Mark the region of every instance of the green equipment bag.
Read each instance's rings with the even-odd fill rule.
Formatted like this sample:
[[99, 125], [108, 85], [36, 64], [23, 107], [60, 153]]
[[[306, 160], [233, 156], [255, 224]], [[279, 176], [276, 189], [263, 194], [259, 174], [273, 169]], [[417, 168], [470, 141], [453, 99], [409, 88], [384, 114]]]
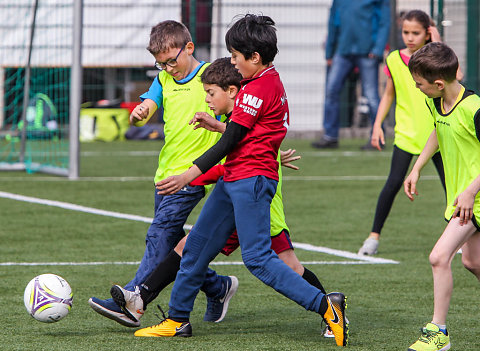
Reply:
[[[37, 93], [29, 102], [27, 109], [25, 118], [26, 120], [26, 135], [27, 139], [49, 139], [58, 135], [59, 130], [57, 109], [49, 97], [45, 94], [41, 93]], [[21, 132], [23, 128], [23, 121], [20, 121], [17, 125], [18, 132]]]
[[80, 141], [84, 142], [93, 141], [103, 141], [108, 142], [118, 140], [125, 140], [125, 134], [129, 127], [129, 112], [127, 109], [119, 108], [82, 108], [80, 114]]

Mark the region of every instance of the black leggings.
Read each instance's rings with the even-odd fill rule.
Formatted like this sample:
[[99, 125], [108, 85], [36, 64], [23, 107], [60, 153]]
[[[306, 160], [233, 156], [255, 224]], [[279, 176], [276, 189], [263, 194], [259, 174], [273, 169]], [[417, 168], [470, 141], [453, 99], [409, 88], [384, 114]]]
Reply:
[[[376, 209], [372, 230], [371, 231], [375, 233], [380, 233], [391, 209], [395, 197], [402, 186], [407, 172], [411, 162], [413, 155], [394, 146], [391, 164], [390, 173], [386, 182], [379, 196]], [[432, 158], [434, 164], [438, 173], [444, 189], [445, 191], [445, 177], [442, 160], [440, 152], [436, 152]]]

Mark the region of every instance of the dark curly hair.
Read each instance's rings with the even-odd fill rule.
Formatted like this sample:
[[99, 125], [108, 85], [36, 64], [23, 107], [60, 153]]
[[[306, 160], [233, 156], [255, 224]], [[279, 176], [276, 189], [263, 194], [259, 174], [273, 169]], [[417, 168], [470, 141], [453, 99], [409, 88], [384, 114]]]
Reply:
[[231, 53], [233, 49], [241, 53], [247, 60], [251, 58], [253, 53], [257, 52], [261, 56], [262, 64], [268, 64], [273, 61], [278, 52], [276, 30], [274, 26], [275, 22], [268, 16], [247, 14], [235, 22], [225, 35], [225, 40], [228, 51]]
[[201, 75], [201, 79], [202, 83], [207, 84], [214, 84], [219, 86], [226, 92], [229, 86], [236, 86], [240, 91], [242, 77], [236, 68], [231, 63], [229, 58], [226, 57], [217, 59], [207, 67]]

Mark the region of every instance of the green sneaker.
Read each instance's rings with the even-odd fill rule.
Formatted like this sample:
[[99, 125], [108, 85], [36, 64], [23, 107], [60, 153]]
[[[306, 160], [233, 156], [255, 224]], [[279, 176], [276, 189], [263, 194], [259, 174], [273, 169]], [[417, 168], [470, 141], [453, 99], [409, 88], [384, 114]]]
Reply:
[[438, 326], [432, 323], [428, 323], [425, 327], [421, 329], [422, 334], [417, 341], [408, 348], [408, 351], [444, 351], [449, 350], [451, 346], [449, 336], [440, 331]]

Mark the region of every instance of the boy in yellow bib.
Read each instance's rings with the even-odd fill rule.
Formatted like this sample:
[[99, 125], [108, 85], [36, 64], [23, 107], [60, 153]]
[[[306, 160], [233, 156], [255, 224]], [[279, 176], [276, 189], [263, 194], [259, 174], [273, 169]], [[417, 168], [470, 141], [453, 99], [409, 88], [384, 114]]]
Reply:
[[404, 191], [410, 200], [414, 201], [414, 195], [418, 195], [417, 184], [420, 177], [420, 172], [432, 155], [439, 149], [442, 156], [445, 172], [447, 199], [447, 206], [445, 212], [445, 219], [448, 223], [444, 231], [435, 245], [429, 257], [432, 268], [434, 285], [434, 312], [432, 320], [422, 330], [422, 336], [407, 350], [414, 351], [442, 351], [450, 349], [450, 338], [445, 324], [453, 288], [451, 265], [453, 257], [462, 248], [462, 264], [480, 280], [480, 142], [480, 97], [472, 92], [466, 90], [456, 79], [458, 60], [453, 50], [441, 43], [430, 43], [415, 53], [409, 63], [409, 68], [417, 87], [428, 97], [427, 104], [435, 123], [435, 129], [431, 134], [422, 152], [404, 183]]
[[[160, 71], [154, 80], [148, 92], [140, 96], [142, 101], [130, 114], [130, 123], [136, 126], [142, 126], [150, 119], [157, 109], [163, 107], [163, 113], [165, 142], [159, 154], [158, 165], [154, 179], [154, 183], [166, 177], [186, 171], [192, 166], [192, 161], [201, 155], [218, 141], [220, 135], [204, 129], [193, 130], [188, 124], [196, 112], [201, 111], [210, 114], [210, 118], [215, 119], [205, 100], [205, 93], [200, 77], [209, 63], [197, 60], [194, 56], [194, 44], [187, 28], [181, 23], [169, 20], [159, 23], [151, 29], [148, 50], [156, 60], [155, 65]], [[136, 287], [142, 283], [185, 235], [183, 227], [189, 215], [193, 209], [205, 195], [205, 187], [185, 185], [178, 193], [168, 196], [159, 195], [155, 190], [154, 218], [147, 232], [145, 252], [135, 275], [131, 281], [123, 287], [128, 291], [134, 292]], [[128, 327], [140, 327], [140, 318], [144, 311], [139, 311], [134, 315], [128, 315], [111, 299], [101, 299], [93, 297], [88, 300], [91, 308], [102, 315]], [[232, 287], [232, 277], [223, 277], [224, 287]], [[215, 299], [208, 298], [208, 305], [216, 303]], [[207, 309], [206, 319], [209, 313]]]

